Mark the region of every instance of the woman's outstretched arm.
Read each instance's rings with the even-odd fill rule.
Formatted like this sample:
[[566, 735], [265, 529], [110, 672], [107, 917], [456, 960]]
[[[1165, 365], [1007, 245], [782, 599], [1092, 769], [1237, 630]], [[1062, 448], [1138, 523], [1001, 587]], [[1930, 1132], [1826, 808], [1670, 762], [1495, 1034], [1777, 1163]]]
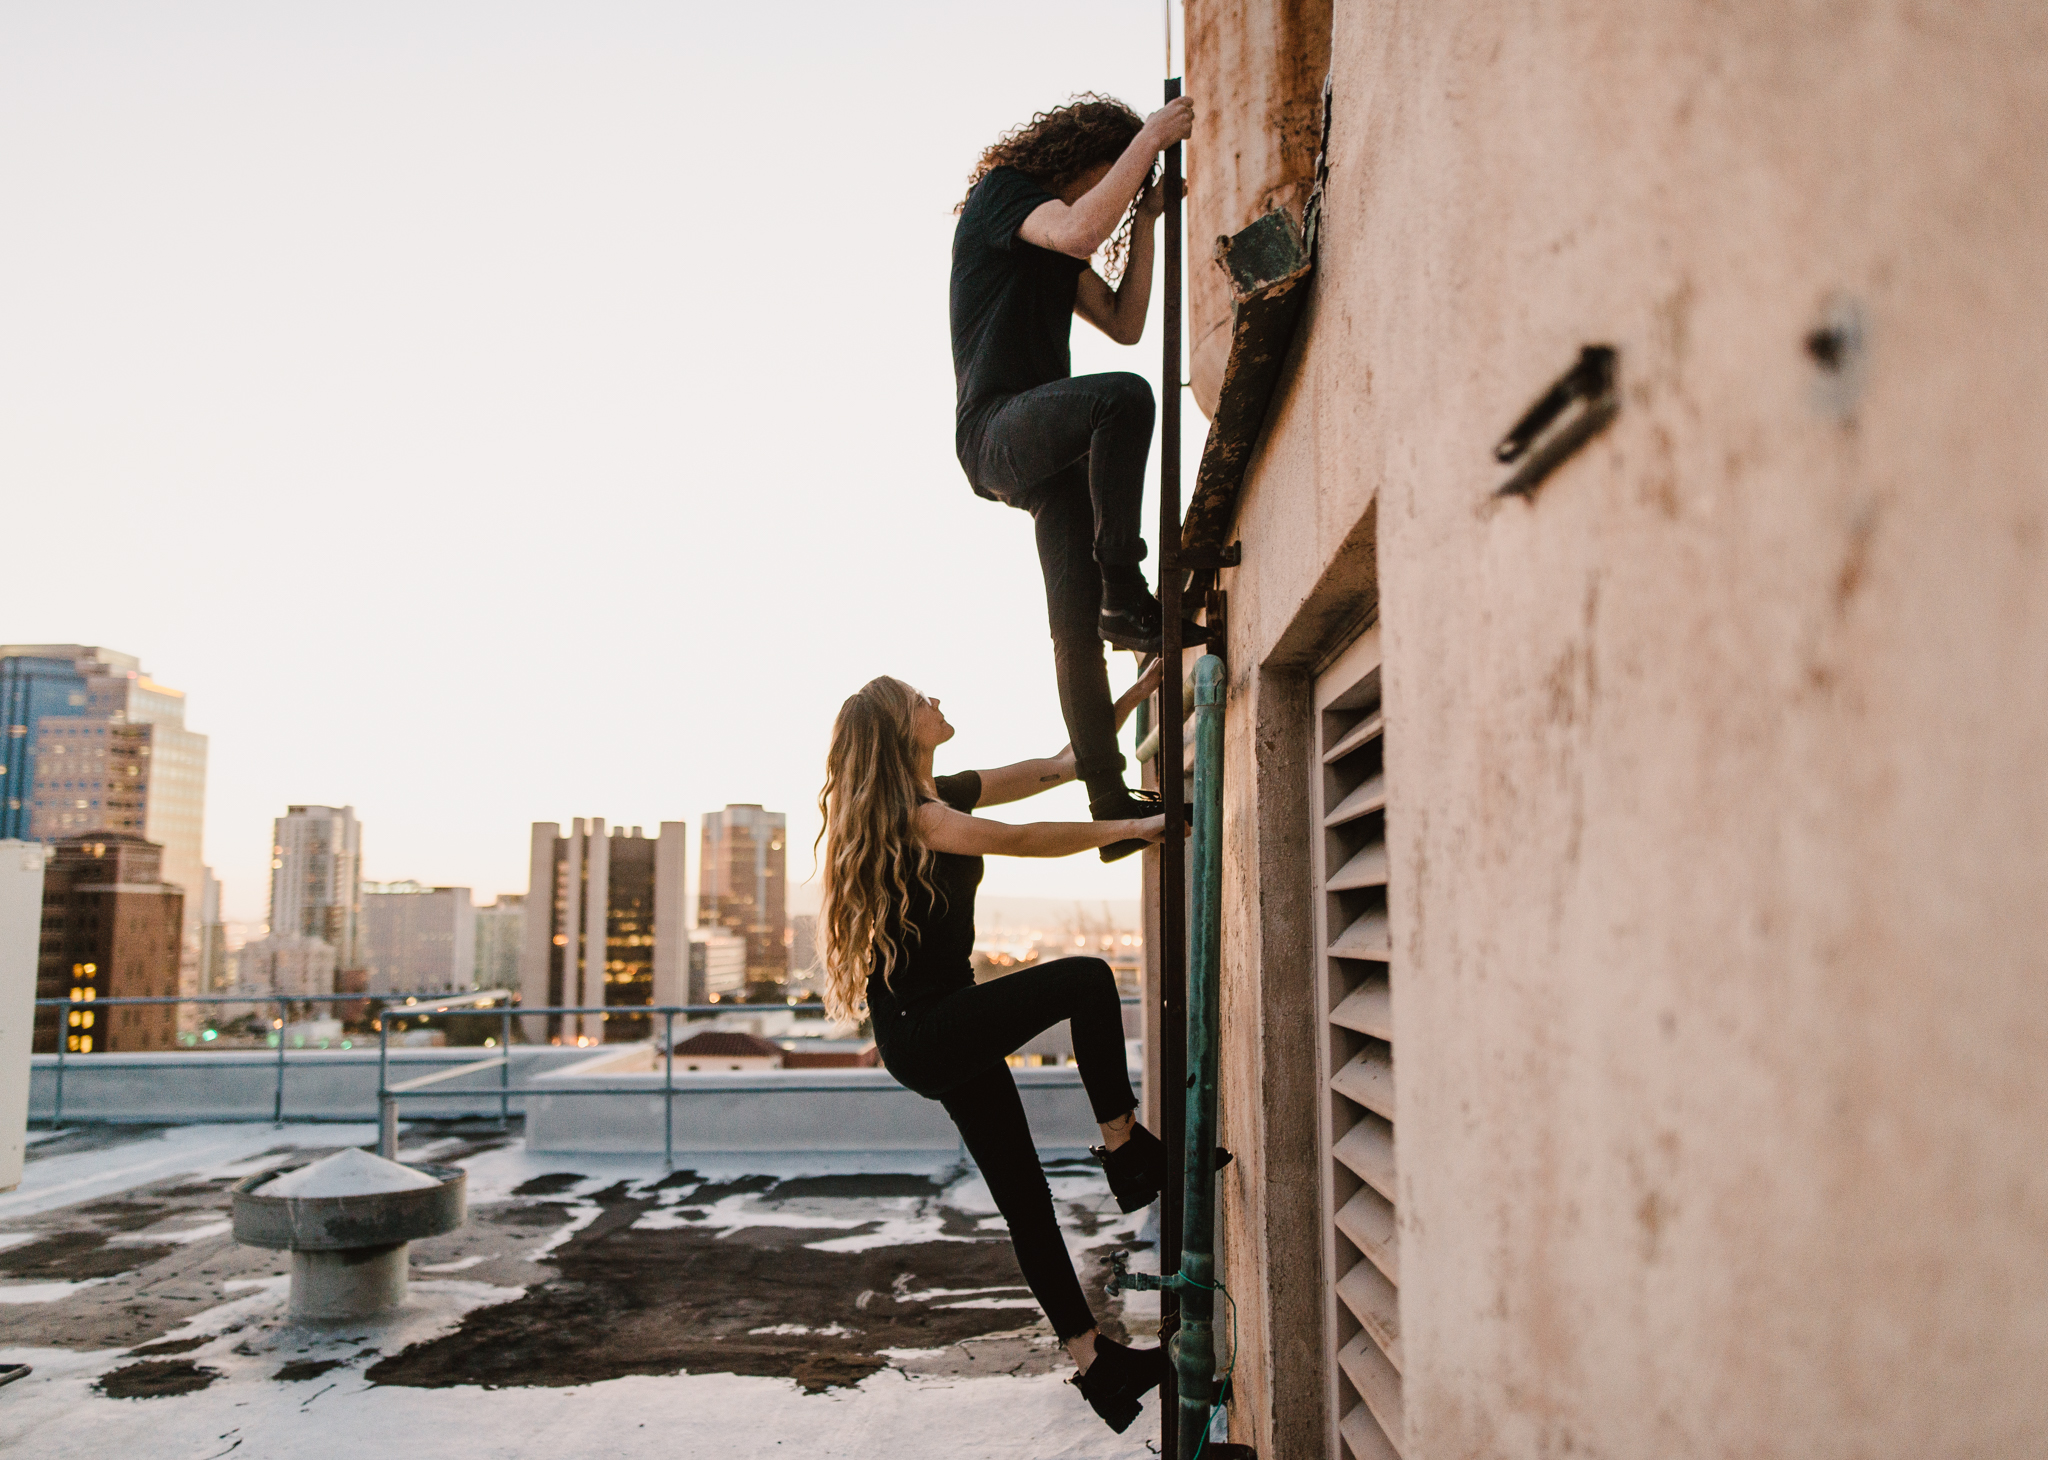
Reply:
[[[980, 771], [982, 791], [976, 807], [1012, 803], [1074, 779], [1075, 770], [1073, 751], [1069, 745], [1053, 756]], [[1141, 676], [1115, 703], [1115, 727], [1120, 731], [1132, 712], [1157, 689], [1160, 676], [1160, 660], [1155, 655]]]
[[1164, 831], [1164, 817], [1092, 822], [1041, 822], [1019, 825], [983, 820], [935, 803], [926, 803], [918, 812], [918, 832], [931, 850], [966, 855], [1002, 855], [1022, 857], [1061, 857], [1130, 839], [1158, 840]]

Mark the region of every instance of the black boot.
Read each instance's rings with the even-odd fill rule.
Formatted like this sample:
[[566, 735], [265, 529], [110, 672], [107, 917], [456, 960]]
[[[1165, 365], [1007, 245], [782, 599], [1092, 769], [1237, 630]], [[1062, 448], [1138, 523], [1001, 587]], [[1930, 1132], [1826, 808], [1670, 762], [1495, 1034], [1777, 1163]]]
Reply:
[[1117, 1148], [1093, 1147], [1091, 1151], [1101, 1165], [1121, 1211], [1127, 1213], [1141, 1209], [1158, 1199], [1165, 1173], [1165, 1148], [1155, 1135], [1140, 1124], [1134, 1122], [1129, 1140]]
[[[1133, 791], [1118, 784], [1108, 793], [1090, 796], [1090, 820], [1099, 821], [1142, 819], [1162, 814], [1157, 793], [1143, 790]], [[1144, 839], [1134, 838], [1109, 844], [1099, 849], [1100, 861], [1111, 863], [1144, 849], [1148, 844]]]
[[1136, 566], [1103, 568], [1102, 606], [1098, 620], [1098, 635], [1113, 646], [1143, 653], [1158, 654], [1161, 642], [1162, 615], [1159, 603], [1147, 587], [1141, 572]]
[[[1163, 814], [1163, 806], [1159, 792], [1143, 789], [1133, 790], [1119, 785], [1104, 795], [1090, 795], [1090, 820], [1098, 821], [1148, 818]], [[1104, 863], [1113, 862], [1144, 848], [1148, 843], [1141, 839], [1131, 839], [1110, 844], [1100, 849], [1099, 856]], [[1186, 823], [1192, 826], [1192, 803], [1183, 801], [1183, 816]]]
[[1136, 1350], [1097, 1334], [1094, 1359], [1087, 1370], [1072, 1380], [1100, 1417], [1118, 1434], [1124, 1431], [1140, 1416], [1142, 1396], [1159, 1386], [1166, 1373], [1166, 1359], [1161, 1348]]

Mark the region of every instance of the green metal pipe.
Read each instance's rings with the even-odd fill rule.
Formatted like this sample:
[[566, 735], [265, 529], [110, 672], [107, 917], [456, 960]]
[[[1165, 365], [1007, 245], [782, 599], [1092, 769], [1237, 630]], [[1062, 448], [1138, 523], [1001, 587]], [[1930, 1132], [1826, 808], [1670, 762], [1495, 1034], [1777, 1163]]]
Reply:
[[1224, 690], [1224, 664], [1216, 655], [1202, 655], [1194, 668], [1195, 746], [1188, 971], [1187, 1072], [1180, 1317], [1173, 1358], [1178, 1378], [1179, 1460], [1192, 1460], [1207, 1430], [1215, 1388], [1214, 1294], [1215, 1166], [1217, 1115]]

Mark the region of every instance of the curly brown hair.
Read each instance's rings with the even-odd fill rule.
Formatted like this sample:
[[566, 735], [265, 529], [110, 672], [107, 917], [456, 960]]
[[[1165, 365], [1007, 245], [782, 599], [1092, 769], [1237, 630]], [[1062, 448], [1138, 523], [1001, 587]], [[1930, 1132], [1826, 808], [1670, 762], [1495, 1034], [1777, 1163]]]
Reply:
[[[1029, 121], [1010, 130], [984, 151], [969, 176], [967, 193], [954, 210], [957, 215], [980, 182], [996, 167], [1013, 167], [1055, 194], [1081, 174], [1096, 165], [1115, 162], [1141, 130], [1144, 120], [1129, 105], [1115, 98], [1082, 92], [1063, 106], [1035, 114]], [[1098, 254], [1104, 276], [1112, 285], [1119, 281], [1127, 263], [1136, 204], [1135, 198]]]

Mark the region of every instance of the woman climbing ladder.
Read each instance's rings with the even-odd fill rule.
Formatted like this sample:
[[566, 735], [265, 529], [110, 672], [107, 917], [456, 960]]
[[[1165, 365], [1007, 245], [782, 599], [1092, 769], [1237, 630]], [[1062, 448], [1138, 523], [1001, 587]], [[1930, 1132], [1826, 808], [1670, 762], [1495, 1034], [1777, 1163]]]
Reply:
[[[1120, 840], [1157, 841], [1163, 817], [1011, 825], [977, 819], [974, 809], [1021, 799], [1074, 777], [1071, 749], [1049, 759], [935, 778], [934, 751], [954, 734], [937, 701], [885, 676], [846, 699], [835, 719], [821, 799], [821, 930], [828, 1010], [838, 1019], [870, 1018], [883, 1064], [908, 1089], [942, 1102], [1006, 1221], [1023, 1276], [1080, 1371], [1076, 1382], [1097, 1413], [1120, 1433], [1138, 1416], [1141, 1398], [1165, 1376], [1160, 1350], [1132, 1350], [1100, 1335], [1075, 1273], [1006, 1056], [1042, 1030], [1069, 1020], [1076, 1062], [1104, 1143], [1096, 1151], [1121, 1210], [1135, 1211], [1158, 1197], [1165, 1161], [1161, 1143], [1135, 1119], [1117, 987], [1107, 963], [1088, 957], [1058, 959], [976, 985], [971, 966], [975, 898], [986, 855], [1065, 856]], [[1156, 664], [1109, 713], [1111, 732], [1157, 682]]]
[[[1070, 331], [1076, 313], [1121, 344], [1135, 344], [1143, 334], [1152, 272], [1153, 224], [1164, 209], [1160, 188], [1147, 185], [1159, 153], [1190, 135], [1193, 104], [1181, 97], [1144, 120], [1119, 101], [1088, 95], [1032, 119], [985, 151], [971, 177], [953, 244], [950, 310], [957, 393], [955, 451], [975, 492], [1031, 514], [1044, 578], [1060, 702], [1095, 821], [1154, 815], [1157, 801], [1125, 787], [1101, 642], [1156, 655], [1161, 637], [1160, 609], [1139, 567], [1148, 550], [1139, 530], [1143, 477], [1153, 429], [1154, 394], [1144, 377], [1127, 372], [1071, 377]], [[1106, 862], [1138, 850], [1143, 842], [1127, 838], [1100, 848]], [[1107, 281], [1088, 266], [1106, 244]]]

